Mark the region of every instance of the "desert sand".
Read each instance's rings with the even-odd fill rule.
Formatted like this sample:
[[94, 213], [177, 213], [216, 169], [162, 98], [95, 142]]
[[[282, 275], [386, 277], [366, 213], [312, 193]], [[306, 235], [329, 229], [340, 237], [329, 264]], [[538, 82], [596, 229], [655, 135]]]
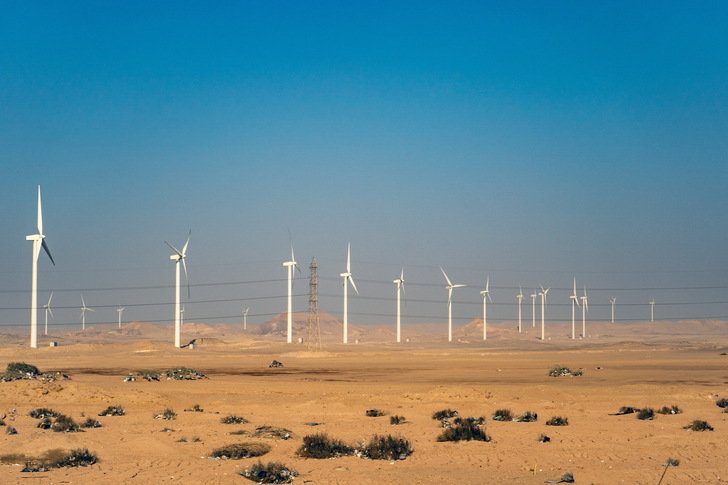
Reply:
[[[679, 466], [668, 468], [663, 484], [728, 483], [728, 415], [714, 401], [728, 395], [728, 335], [726, 322], [705, 321], [628, 324], [591, 323], [585, 340], [570, 341], [570, 324], [549, 325], [547, 342], [535, 339], [540, 332], [524, 322], [524, 333], [518, 334], [512, 321], [488, 326], [488, 341], [482, 341], [482, 320], [455, 330], [456, 342], [445, 342], [446, 325], [406, 327], [402, 334], [411, 342], [394, 343], [392, 328], [352, 327], [349, 345], [340, 344], [341, 325], [330, 316], [322, 315], [323, 353], [306, 352], [304, 344], [284, 344], [278, 318], [242, 333], [238, 325], [184, 324], [183, 341], [196, 340], [196, 348], [174, 349], [171, 327], [134, 322], [121, 329], [101, 326], [41, 337], [39, 349], [29, 349], [24, 329], [0, 335], [0, 368], [11, 362], [28, 362], [43, 371], [63, 371], [72, 379], [50, 383], [24, 380], [0, 383], [0, 414], [19, 434], [0, 433], [0, 454], [18, 453], [32, 454], [55, 448], [90, 448], [101, 460], [91, 467], [55, 469], [47, 472], [21, 473], [22, 466], [0, 465], [0, 482], [32, 484], [69, 483], [254, 483], [237, 474], [259, 459], [217, 460], [207, 458], [215, 447], [243, 441], [266, 441], [273, 449], [260, 460], [281, 462], [300, 473], [293, 483], [359, 484], [404, 483], [497, 483], [538, 484], [572, 471], [576, 484], [658, 483], [668, 457], [681, 460]], [[304, 435], [321, 432], [356, 445], [380, 433], [408, 438], [415, 452], [403, 461], [374, 461], [352, 456], [326, 460], [303, 459], [296, 454]], [[37, 421], [28, 415], [33, 408], [48, 407], [79, 420], [96, 415], [110, 405], [123, 405], [127, 415], [97, 418], [103, 426], [80, 433], [57, 433], [36, 428]], [[442, 428], [431, 414], [447, 407], [458, 411], [461, 416], [485, 417], [490, 442], [436, 442]], [[129, 373], [141, 369], [165, 369], [183, 365], [207, 375], [209, 379], [122, 382]], [[609, 416], [623, 406], [659, 408], [677, 404], [684, 412], [643, 422], [634, 415]], [[252, 431], [265, 424], [291, 430], [291, 439], [252, 438], [228, 433], [238, 430]], [[530, 423], [493, 421], [493, 412], [506, 408], [515, 414], [538, 413], [538, 421]], [[581, 377], [548, 377], [548, 369], [557, 364], [584, 371]], [[407, 417], [405, 424], [390, 426], [389, 417], [366, 417], [369, 408]], [[695, 419], [706, 420], [715, 431], [695, 432], [682, 429]], [[221, 424], [220, 419], [229, 414], [245, 417], [250, 423], [238, 425]], [[173, 421], [157, 420], [154, 415], [167, 407], [179, 414]], [[552, 416], [568, 416], [569, 426], [555, 427], [544, 424]], [[305, 336], [305, 314], [296, 314], [296, 338]], [[183, 412], [197, 403], [203, 412]], [[552, 438], [547, 444], [537, 441], [542, 433]], [[275, 358], [284, 367], [268, 368]]]

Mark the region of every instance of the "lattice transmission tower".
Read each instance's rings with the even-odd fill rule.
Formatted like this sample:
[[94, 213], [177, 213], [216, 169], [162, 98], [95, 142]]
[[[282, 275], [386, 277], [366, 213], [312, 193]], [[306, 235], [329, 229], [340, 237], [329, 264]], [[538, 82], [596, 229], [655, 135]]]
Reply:
[[309, 305], [306, 344], [306, 350], [311, 351], [318, 352], [322, 351], [322, 346], [321, 341], [318, 309], [317, 286], [317, 264], [314, 256], [310, 265], [310, 280], [309, 284], [310, 288]]

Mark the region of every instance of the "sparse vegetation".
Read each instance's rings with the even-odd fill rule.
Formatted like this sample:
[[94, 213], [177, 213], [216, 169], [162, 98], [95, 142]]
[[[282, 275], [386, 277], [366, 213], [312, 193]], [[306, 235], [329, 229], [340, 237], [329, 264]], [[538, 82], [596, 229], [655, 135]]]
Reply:
[[636, 412], [635, 408], [634, 408], [630, 406], [621, 406], [619, 410], [615, 415], [620, 415], [631, 414]]
[[472, 440], [488, 442], [492, 439], [485, 432], [481, 425], [477, 425], [477, 421], [472, 421], [468, 419], [457, 419], [453, 427], [445, 429], [437, 438], [437, 442], [454, 441], [470, 441]]
[[549, 426], [567, 426], [568, 424], [568, 417], [554, 416], [549, 419], [545, 424]]
[[499, 409], [494, 412], [493, 419], [497, 421], [506, 421], [504, 422], [510, 421], [514, 418], [513, 417], [510, 409]]
[[95, 464], [98, 460], [97, 456], [86, 448], [69, 451], [58, 449], [49, 450], [41, 455], [36, 457], [23, 454], [8, 454], [0, 456], [0, 463], [11, 465], [26, 465], [22, 471], [29, 472], [46, 471], [53, 468], [88, 466]]
[[398, 437], [392, 437], [391, 435], [383, 436], [375, 435], [365, 446], [362, 452], [363, 458], [389, 460], [403, 460], [413, 452], [409, 441]]
[[47, 417], [46, 417], [42, 419], [41, 419], [37, 425], [37, 428], [44, 429], [50, 429], [53, 422], [51, 418]]
[[348, 456], [354, 454], [354, 449], [343, 442], [339, 440], [331, 438], [326, 433], [318, 433], [304, 436], [302, 445], [297, 452], [298, 455], [305, 458], [323, 459], [336, 458], [342, 456]]
[[722, 408], [728, 408], [728, 399], [724, 398], [722, 398], [716, 401], [716, 405]]
[[30, 376], [36, 376], [40, 375], [39, 369], [36, 366], [22, 362], [12, 362], [7, 364], [6, 370], [2, 377], [3, 379], [8, 381], [26, 378]]
[[240, 459], [261, 456], [269, 452], [271, 448], [269, 444], [257, 442], [251, 442], [247, 443], [237, 443], [224, 446], [213, 450], [209, 457], [220, 459], [231, 459], [235, 460]]
[[383, 411], [376, 409], [371, 409], [366, 411], [366, 416], [371, 417], [380, 417], [385, 415], [387, 414]]
[[458, 416], [458, 412], [454, 410], [449, 409], [438, 411], [433, 414], [432, 419], [437, 420], [441, 420], [445, 418], [450, 418]]
[[222, 418], [221, 418], [220, 422], [223, 424], [244, 424], [249, 422], [248, 420], [242, 417], [240, 417], [234, 414], [231, 414]]
[[532, 413], [528, 410], [525, 414], [518, 416], [514, 418], [514, 421], [519, 422], [533, 422], [537, 421], [538, 417], [536, 413]]
[[668, 458], [666, 462], [662, 465], [665, 466], [679, 466], [681, 460], [677, 459]]
[[97, 415], [100, 416], [121, 416], [125, 415], [125, 411], [123, 407], [121, 406], [109, 406], [104, 410]]
[[82, 428], [95, 428], [102, 427], [101, 423], [95, 419], [90, 417], [80, 424], [81, 429]]
[[583, 375], [583, 371], [579, 370], [573, 371], [567, 367], [559, 365], [552, 367], [548, 372], [548, 376], [558, 377], [563, 376], [579, 376]]
[[144, 379], [151, 381], [159, 381], [160, 379], [177, 380], [195, 380], [208, 377], [203, 374], [201, 374], [195, 370], [181, 366], [165, 370], [141, 370], [131, 373], [127, 380]]
[[29, 414], [31, 418], [39, 419], [52, 418], [56, 418], [62, 414], [51, 409], [45, 408], [38, 408], [33, 410]]
[[199, 404], [194, 404], [191, 408], [187, 409], [184, 409], [185, 412], [203, 412], [203, 410], [200, 406]]
[[406, 422], [406, 420], [404, 416], [394, 415], [390, 417], [390, 424], [393, 425], [397, 425], [402, 424]]
[[538, 440], [536, 441], [546, 443], [544, 442], [549, 442], [552, 440], [548, 436], [544, 434], [540, 434]]
[[687, 426], [683, 428], [692, 431], [712, 431], [715, 429], [709, 425], [706, 421], [700, 420], [694, 420]]
[[6, 428], [6, 434], [9, 435], [13, 435], [18, 434], [17, 430], [14, 427], [8, 426]]
[[168, 408], [159, 413], [155, 414], [155, 419], [159, 419], [170, 420], [176, 419], [177, 415], [172, 409]]
[[59, 415], [56, 419], [51, 425], [50, 429], [55, 432], [62, 432], [66, 433], [73, 432], [78, 432], [82, 431], [81, 428], [71, 417], [63, 415]]
[[670, 415], [681, 414], [682, 410], [676, 405], [673, 405], [669, 407], [668, 406], [664, 406], [660, 409], [656, 411], [656, 413], [666, 415]]
[[286, 440], [290, 438], [292, 432], [288, 429], [279, 427], [271, 426], [262, 426], [255, 429], [250, 435], [257, 438], [266, 438], [281, 439]]
[[240, 474], [252, 481], [263, 484], [280, 484], [291, 483], [298, 474], [295, 470], [291, 469], [280, 463], [275, 462], [271, 462], [265, 465], [260, 461], [252, 466], [250, 470], [246, 469], [240, 472]]
[[644, 408], [637, 411], [637, 419], [642, 420], [651, 420], [655, 419], [655, 413], [654, 409], [650, 408]]

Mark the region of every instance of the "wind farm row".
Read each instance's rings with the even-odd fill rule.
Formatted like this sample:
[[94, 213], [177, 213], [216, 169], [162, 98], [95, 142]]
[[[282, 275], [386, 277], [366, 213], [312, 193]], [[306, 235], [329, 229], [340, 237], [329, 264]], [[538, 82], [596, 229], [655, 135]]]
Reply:
[[[38, 283], [37, 279], [38, 263], [41, 247], [46, 253], [51, 263], [55, 264], [43, 232], [43, 224], [40, 187], [38, 189], [37, 234], [30, 235], [25, 238], [33, 243], [31, 304], [30, 347], [37, 347], [37, 315], [40, 308], [37, 302]], [[191, 236], [191, 230], [181, 250], [168, 242], [164, 241], [174, 253], [170, 257], [175, 266], [174, 305], [173, 315], [174, 327], [174, 347], [181, 347], [181, 327], [184, 321], [184, 309], [180, 294], [181, 275], [180, 270], [180, 262], [184, 271], [187, 285], [187, 297], [189, 303], [191, 294], [186, 258]], [[589, 310], [589, 303], [586, 286], [583, 284], [583, 295], [578, 295], [576, 278], [573, 278], [573, 292], [569, 296], [572, 320], [571, 339], [587, 336], [587, 314]], [[296, 261], [291, 239], [290, 243], [291, 259], [283, 263], [287, 273], [287, 317], [286, 342], [293, 343], [293, 298], [304, 294], [293, 295], [295, 272], [301, 270]], [[343, 343], [348, 343], [349, 314], [348, 307], [349, 300], [348, 289], [350, 285], [358, 297], [359, 291], [354, 280], [351, 261], [351, 243], [347, 246], [346, 271], [339, 274], [343, 284], [343, 304], [342, 325]], [[535, 289], [531, 295], [531, 323], [535, 328], [537, 315], [536, 308], [537, 300], [540, 296], [540, 320], [541, 340], [546, 340], [546, 313], [548, 306], [548, 293], [551, 288], [539, 285], [540, 291]], [[401, 300], [405, 293], [405, 268], [401, 267], [399, 276], [391, 282], [395, 284], [396, 312], [392, 315], [396, 328], [396, 342], [402, 342], [402, 316]], [[439, 267], [444, 279], [443, 285], [447, 292], [448, 341], [453, 341], [453, 293], [456, 288], [462, 288], [469, 285], [461, 283], [453, 284], [443, 268]], [[490, 276], [486, 275], [484, 289], [479, 292], [482, 297], [483, 340], [487, 340], [488, 322], [488, 306], [494, 305], [490, 289]], [[526, 296], [519, 284], [519, 293], [512, 295], [517, 304], [518, 332], [522, 332], [522, 301]], [[81, 329], [86, 329], [86, 312], [96, 312], [89, 306], [81, 293]], [[51, 306], [53, 292], [42, 308], [45, 312], [45, 333], [48, 334], [48, 316], [53, 317]], [[118, 315], [118, 327], [122, 326], [122, 312], [133, 303], [129, 303], [125, 306], [119, 305], [113, 309]], [[608, 302], [611, 309], [611, 323], [615, 322], [615, 307], [617, 298], [613, 296]], [[576, 308], [581, 308], [582, 317], [581, 330], [577, 335], [576, 320]], [[242, 309], [243, 328], [247, 329], [248, 313], [251, 307], [247, 306]], [[649, 303], [650, 309], [650, 320], [654, 322], [654, 312], [655, 302], [653, 298]], [[511, 305], [500, 301], [497, 305]], [[472, 319], [472, 315], [460, 319]], [[460, 302], [470, 304], [473, 302]]]

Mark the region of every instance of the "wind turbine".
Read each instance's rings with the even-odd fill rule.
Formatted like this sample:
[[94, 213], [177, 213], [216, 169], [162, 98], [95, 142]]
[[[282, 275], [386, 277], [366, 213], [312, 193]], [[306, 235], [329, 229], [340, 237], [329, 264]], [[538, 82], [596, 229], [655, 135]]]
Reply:
[[483, 317], [484, 323], [483, 340], [486, 340], [487, 334], [486, 328], [487, 326], [487, 316], [486, 299], [490, 299], [491, 303], [493, 303], [489, 293], [489, 276], [487, 276], [486, 285], [485, 289], [479, 293], [483, 295]]
[[396, 326], [397, 342], [400, 343], [401, 341], [401, 331], [400, 308], [400, 287], [404, 294], [404, 289], [403, 268], [402, 268], [400, 276], [398, 279], [393, 280], [393, 283], [397, 285], [397, 313]]
[[532, 299], [532, 327], [535, 328], [535, 304], [536, 298], [537, 296], [535, 288], [534, 290], [534, 294], [530, 295]]
[[48, 318], [48, 313], [50, 312], [52, 318], [53, 316], [52, 311], [50, 307], [50, 303], [53, 295], [53, 292], [52, 292], [49, 299], [47, 304], [44, 305], [45, 313], [45, 335], [49, 334], [48, 333], [48, 326], [47, 322]]
[[611, 305], [612, 315], [611, 319], [611, 323], [614, 323], [614, 306], [616, 301], [616, 297], [613, 297], [610, 301]]
[[118, 312], [119, 321], [118, 326], [119, 330], [121, 327], [121, 319], [123, 311], [126, 308], [122, 307], [118, 307], [116, 311]]
[[82, 310], [81, 314], [82, 324], [82, 329], [85, 329], [85, 311], [89, 310], [87, 311], [96, 312], [93, 309], [86, 306], [82, 295], [81, 294], [82, 304]]
[[651, 322], [654, 322], [654, 307], [655, 303], [654, 299], [650, 302], [651, 308]]
[[574, 282], [573, 293], [570, 297], [572, 304], [572, 340], [576, 339], [575, 338], [575, 305], [579, 306], [578, 298], [576, 294], [576, 286], [575, 279], [574, 277]]
[[180, 311], [180, 278], [179, 263], [182, 262], [188, 286], [188, 299], [190, 294], [189, 285], [189, 281], [187, 273], [185, 260], [187, 247], [191, 236], [191, 230], [181, 252], [166, 241], [165, 242], [168, 246], [174, 250], [176, 254], [171, 255], [170, 259], [175, 261], [175, 332], [175, 347], [180, 348], [181, 346], [181, 334]]
[[43, 232], [40, 186], [38, 186], [37, 228], [39, 230], [37, 234], [26, 236], [26, 240], [33, 241], [32, 262], [32, 280], [31, 303], [31, 340], [30, 344], [31, 348], [37, 348], [37, 265], [41, 247], [44, 249], [54, 266], [55, 264], [48, 247]]
[[347, 281], [350, 282], [353, 288], [358, 296], [358, 291], [352, 277], [350, 266], [350, 243], [348, 244], [347, 263], [347, 269], [345, 273], [341, 273], [340, 277], [344, 278], [343, 282], [344, 288], [344, 302], [343, 325], [343, 343], [348, 343], [348, 311], [347, 306], [348, 300], [347, 296], [348, 294], [348, 290]]
[[545, 314], [544, 310], [547, 302], [547, 293], [550, 288], [544, 289], [542, 285], [541, 288], [542, 292], [538, 294], [541, 296], [541, 328], [542, 332], [541, 341], [545, 340], [545, 317], [544, 319]]
[[461, 287], [465, 287], [465, 284], [459, 284], [453, 285], [450, 281], [441, 266], [440, 268], [447, 282], [446, 288], [448, 291], [448, 341], [452, 342], [452, 292], [453, 288]]
[[185, 309], [183, 305], [182, 308], [180, 311], [180, 323], [182, 327], [184, 323], [184, 317]]
[[588, 313], [588, 301], [586, 292], [586, 288], [584, 285], [584, 296], [580, 297], [582, 301], [582, 313], [583, 321], [582, 338], [586, 338], [585, 325], [585, 315], [587, 311]]
[[288, 279], [288, 292], [287, 307], [288, 311], [287, 320], [287, 343], [292, 343], [292, 290], [294, 274], [294, 268], [301, 272], [295, 260], [292, 243], [291, 240], [291, 260], [283, 263], [283, 267], [287, 267]]
[[244, 330], [247, 330], [247, 315], [250, 308], [248, 307], [243, 310], [244, 324]]
[[519, 333], [521, 333], [521, 306], [522, 300], [524, 296], [522, 293], [522, 289], [520, 285], [519, 286], [519, 294], [517, 295], [518, 303], [518, 314], [519, 318], [518, 329]]

